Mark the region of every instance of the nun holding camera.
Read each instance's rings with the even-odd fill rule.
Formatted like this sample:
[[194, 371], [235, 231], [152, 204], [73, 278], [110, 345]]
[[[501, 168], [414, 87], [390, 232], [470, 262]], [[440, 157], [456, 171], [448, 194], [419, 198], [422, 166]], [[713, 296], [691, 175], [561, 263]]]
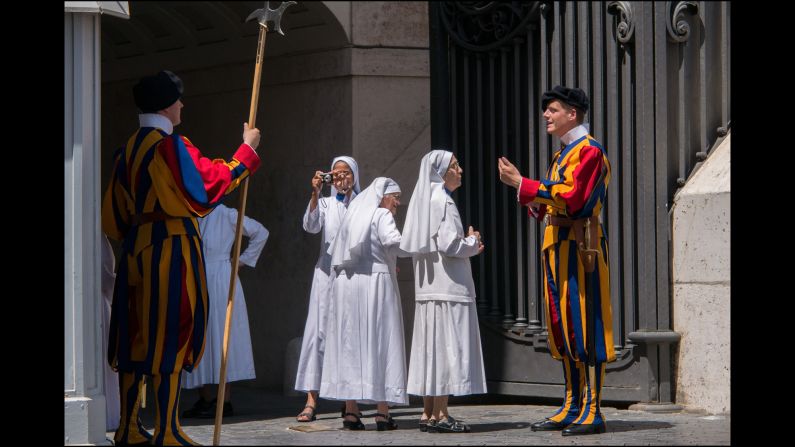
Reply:
[[[309, 422], [315, 420], [318, 392], [320, 385], [323, 360], [326, 316], [331, 292], [331, 256], [326, 253], [333, 242], [350, 203], [360, 191], [358, 164], [352, 157], [340, 156], [333, 159], [330, 172], [316, 171], [311, 181], [312, 191], [310, 200], [303, 218], [303, 229], [312, 234], [322, 233], [320, 244], [320, 254], [315, 266], [303, 339], [295, 385], [297, 391], [308, 392], [304, 411], [295, 418], [299, 422]], [[331, 185], [331, 196], [321, 198], [321, 188], [327, 184]]]

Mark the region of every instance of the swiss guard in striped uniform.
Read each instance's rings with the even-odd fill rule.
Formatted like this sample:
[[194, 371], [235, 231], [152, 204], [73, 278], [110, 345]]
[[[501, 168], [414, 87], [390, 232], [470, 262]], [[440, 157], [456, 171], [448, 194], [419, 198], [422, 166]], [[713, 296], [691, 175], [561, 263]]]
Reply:
[[528, 214], [546, 222], [542, 247], [542, 264], [545, 282], [544, 294], [549, 347], [553, 358], [562, 361], [566, 392], [563, 404], [555, 414], [530, 426], [532, 430], [561, 430], [564, 436], [605, 432], [606, 426], [600, 410], [601, 391], [606, 363], [615, 360], [609, 287], [607, 238], [599, 217], [605, 198], [610, 175], [610, 167], [605, 150], [582, 123], [589, 106], [588, 96], [580, 89], [557, 86], [542, 95], [542, 108], [547, 132], [561, 139], [561, 148], [555, 155], [545, 178], [537, 180], [522, 177], [516, 167], [503, 157], [497, 161], [501, 182], [516, 188], [519, 202], [529, 207]]
[[[112, 305], [108, 347], [108, 361], [119, 373], [121, 422], [114, 438], [115, 444], [191, 445], [195, 444], [183, 431], [178, 420], [182, 370], [190, 372], [202, 358], [208, 314], [208, 299], [201, 237], [196, 217], [205, 216], [259, 166], [261, 160], [255, 151], [260, 139], [260, 131], [244, 124], [243, 141], [230, 161], [206, 159], [186, 137], [173, 133], [173, 127], [180, 124], [182, 81], [170, 71], [162, 71], [155, 75], [143, 78], [133, 88], [135, 103], [141, 113], [139, 119], [140, 127], [115, 154], [111, 180], [105, 195], [102, 208], [102, 229], [109, 237], [122, 241]], [[154, 389], [156, 412], [154, 435], [148, 433], [141, 424], [138, 415], [143, 376], [149, 376]]]

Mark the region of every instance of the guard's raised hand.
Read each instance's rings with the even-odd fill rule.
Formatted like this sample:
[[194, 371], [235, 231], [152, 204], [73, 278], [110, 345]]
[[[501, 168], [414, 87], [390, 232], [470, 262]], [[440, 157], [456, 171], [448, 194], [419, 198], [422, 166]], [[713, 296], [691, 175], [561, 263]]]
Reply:
[[243, 138], [244, 142], [256, 150], [260, 141], [260, 130], [256, 128], [249, 128], [248, 123], [244, 123], [243, 128]]

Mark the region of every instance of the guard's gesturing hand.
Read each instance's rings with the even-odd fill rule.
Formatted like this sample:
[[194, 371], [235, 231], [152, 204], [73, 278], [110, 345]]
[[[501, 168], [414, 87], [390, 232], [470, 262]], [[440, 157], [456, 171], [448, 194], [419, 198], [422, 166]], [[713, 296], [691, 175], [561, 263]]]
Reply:
[[518, 189], [520, 186], [522, 177], [517, 168], [505, 157], [500, 157], [498, 160], [498, 168], [500, 180], [507, 185], [511, 186]]

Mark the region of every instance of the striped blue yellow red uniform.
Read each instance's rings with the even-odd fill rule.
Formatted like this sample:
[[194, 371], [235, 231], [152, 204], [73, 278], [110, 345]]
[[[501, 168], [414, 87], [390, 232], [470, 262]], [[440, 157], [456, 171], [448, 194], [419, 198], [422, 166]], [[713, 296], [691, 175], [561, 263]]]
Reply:
[[[599, 409], [605, 362], [615, 361], [609, 282], [607, 239], [604, 227], [600, 222], [598, 230], [599, 238], [596, 268], [594, 272], [593, 292], [596, 305], [594, 318], [595, 330], [596, 384], [588, 383], [585, 364], [588, 360], [586, 320], [585, 270], [577, 250], [573, 227], [546, 225], [542, 246], [542, 265], [545, 285], [544, 296], [549, 348], [553, 358], [563, 361], [566, 392], [563, 405], [551, 420], [564, 423], [591, 424], [604, 422]], [[554, 154], [553, 160], [545, 178], [539, 181], [523, 178], [519, 191], [519, 200], [522, 205], [539, 204], [538, 219], [543, 218], [545, 214], [572, 219], [580, 219], [599, 215], [604, 204], [611, 171], [606, 152], [600, 143], [589, 134], [573, 141]]]
[[[250, 146], [242, 143], [230, 161], [205, 158], [186, 137], [167, 133], [158, 128], [141, 127], [115, 155], [111, 180], [104, 197], [102, 209], [102, 229], [108, 236], [122, 242], [112, 305], [107, 361], [120, 373], [121, 423], [116, 435], [116, 443], [141, 442], [151, 437], [140, 424], [137, 415], [142, 376], [152, 376], [158, 409], [153, 443], [183, 445], [193, 443], [180, 429], [177, 414], [182, 370], [191, 371], [202, 357], [209, 310], [202, 245], [197, 218], [206, 215], [260, 165], [259, 157]], [[149, 222], [140, 216], [158, 216]]]

